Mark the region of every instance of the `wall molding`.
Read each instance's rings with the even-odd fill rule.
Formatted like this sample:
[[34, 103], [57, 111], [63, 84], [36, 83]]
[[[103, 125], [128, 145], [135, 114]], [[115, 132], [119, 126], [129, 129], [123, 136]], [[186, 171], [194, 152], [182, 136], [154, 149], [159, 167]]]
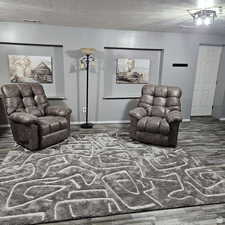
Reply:
[[114, 100], [129, 99], [138, 99], [141, 97], [139, 96], [126, 96], [122, 97], [116, 96], [106, 96], [102, 98], [105, 100]]
[[[47, 99], [50, 100], [67, 100], [67, 98], [62, 96], [47, 96]], [[3, 97], [2, 93], [1, 95], [0, 93], [0, 99], [4, 98]]]
[[41, 44], [37, 43], [39, 44], [35, 43], [26, 43], [12, 42], [0, 42], [0, 45], [17, 45], [32, 46], [37, 46], [41, 47], [39, 46], [46, 47], [58, 47], [62, 48], [64, 46], [61, 44]]
[[110, 49], [114, 50], [112, 49], [121, 50], [132, 50], [147, 51], [162, 51], [165, 49], [161, 48], [130, 48], [126, 47], [128, 48], [124, 47], [106, 47], [108, 46], [104, 47], [104, 49]]
[[[130, 120], [116, 120], [118, 121], [114, 120], [116, 121], [90, 121], [91, 123], [96, 124], [121, 124], [119, 123], [123, 124], [127, 124], [130, 123]], [[85, 123], [85, 121], [80, 121], [82, 122], [71, 122], [71, 125], [79, 125]], [[190, 119], [183, 119], [182, 122], [189, 122], [192, 120]], [[225, 121], [225, 118], [224, 119]]]
[[190, 122], [192, 120], [190, 119], [183, 119], [182, 122]]
[[[90, 123], [97, 124], [121, 124], [119, 123], [123, 124], [127, 124], [131, 122], [128, 120], [119, 120], [117, 121], [89, 121]], [[73, 121], [72, 123], [71, 121], [71, 125], [79, 125], [85, 123], [85, 121], [77, 122]]]
[[68, 98], [61, 96], [57, 96], [59, 97], [55, 96], [50, 96], [48, 97], [47, 95], [47, 99], [50, 100], [65, 100]]

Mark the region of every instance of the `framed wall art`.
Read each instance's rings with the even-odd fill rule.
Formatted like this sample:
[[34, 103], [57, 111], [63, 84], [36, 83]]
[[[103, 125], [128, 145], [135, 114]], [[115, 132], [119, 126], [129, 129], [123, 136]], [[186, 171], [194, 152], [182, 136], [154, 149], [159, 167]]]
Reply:
[[162, 65], [163, 59], [163, 49], [152, 49], [134, 48], [112, 47], [104, 47], [104, 99], [114, 99], [135, 98], [140, 97], [142, 87], [146, 84], [160, 84], [161, 80]]
[[25, 82], [30, 82], [49, 83], [53, 83], [53, 72], [52, 57], [50, 56], [39, 56], [17, 55], [8, 55], [9, 63], [9, 72], [10, 80], [12, 83]]
[[148, 59], [122, 58], [118, 58], [116, 62], [117, 62], [116, 69], [116, 83], [121, 84], [145, 84], [149, 83], [150, 75], [149, 73], [150, 69], [150, 60]]

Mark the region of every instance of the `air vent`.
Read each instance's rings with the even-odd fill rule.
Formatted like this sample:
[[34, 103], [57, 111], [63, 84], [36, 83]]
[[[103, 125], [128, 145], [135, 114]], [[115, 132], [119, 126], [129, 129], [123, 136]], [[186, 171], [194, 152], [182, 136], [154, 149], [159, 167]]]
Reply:
[[33, 20], [29, 19], [25, 19], [22, 21], [29, 23], [40, 23], [42, 21], [38, 20]]
[[175, 67], [188, 67], [188, 64], [184, 63], [173, 63], [172, 66]]

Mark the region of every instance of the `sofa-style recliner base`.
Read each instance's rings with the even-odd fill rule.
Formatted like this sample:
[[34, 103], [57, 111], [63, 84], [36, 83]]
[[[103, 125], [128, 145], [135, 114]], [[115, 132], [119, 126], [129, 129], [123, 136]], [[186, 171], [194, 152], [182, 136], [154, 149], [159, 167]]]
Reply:
[[[39, 150], [50, 146], [60, 142], [69, 137], [70, 131], [70, 130], [67, 125], [64, 129], [59, 129], [54, 132], [48, 133], [44, 135], [41, 135], [41, 129], [40, 125], [34, 124], [24, 124], [13, 122], [10, 123], [15, 142], [20, 145], [27, 149], [32, 150]], [[70, 121], [66, 122], [70, 124]]]
[[56, 132], [48, 134], [49, 135], [43, 136], [41, 137], [40, 148], [42, 149], [49, 146], [53, 145], [62, 141], [68, 137], [69, 136], [68, 134], [68, 130], [66, 129], [62, 129], [64, 130], [60, 130]]
[[13, 122], [10, 122], [12, 132], [15, 142], [20, 145], [30, 150], [37, 150], [39, 147], [39, 141], [38, 130], [38, 126], [35, 124], [25, 124]]
[[174, 123], [173, 126], [170, 127], [170, 131], [169, 135], [165, 135], [158, 133], [154, 133], [139, 131], [135, 129], [137, 128], [131, 125], [130, 128], [130, 137], [135, 140], [139, 141], [146, 144], [150, 144], [168, 147], [176, 147], [177, 145], [178, 131], [179, 127], [179, 123]]

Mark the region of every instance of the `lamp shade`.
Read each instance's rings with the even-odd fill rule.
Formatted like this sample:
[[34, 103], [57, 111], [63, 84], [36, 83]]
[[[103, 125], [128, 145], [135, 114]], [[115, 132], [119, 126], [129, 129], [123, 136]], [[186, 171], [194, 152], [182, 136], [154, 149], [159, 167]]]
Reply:
[[94, 53], [96, 50], [97, 49], [91, 48], [82, 48], [80, 49], [82, 53], [82, 54], [86, 55], [90, 55]]

